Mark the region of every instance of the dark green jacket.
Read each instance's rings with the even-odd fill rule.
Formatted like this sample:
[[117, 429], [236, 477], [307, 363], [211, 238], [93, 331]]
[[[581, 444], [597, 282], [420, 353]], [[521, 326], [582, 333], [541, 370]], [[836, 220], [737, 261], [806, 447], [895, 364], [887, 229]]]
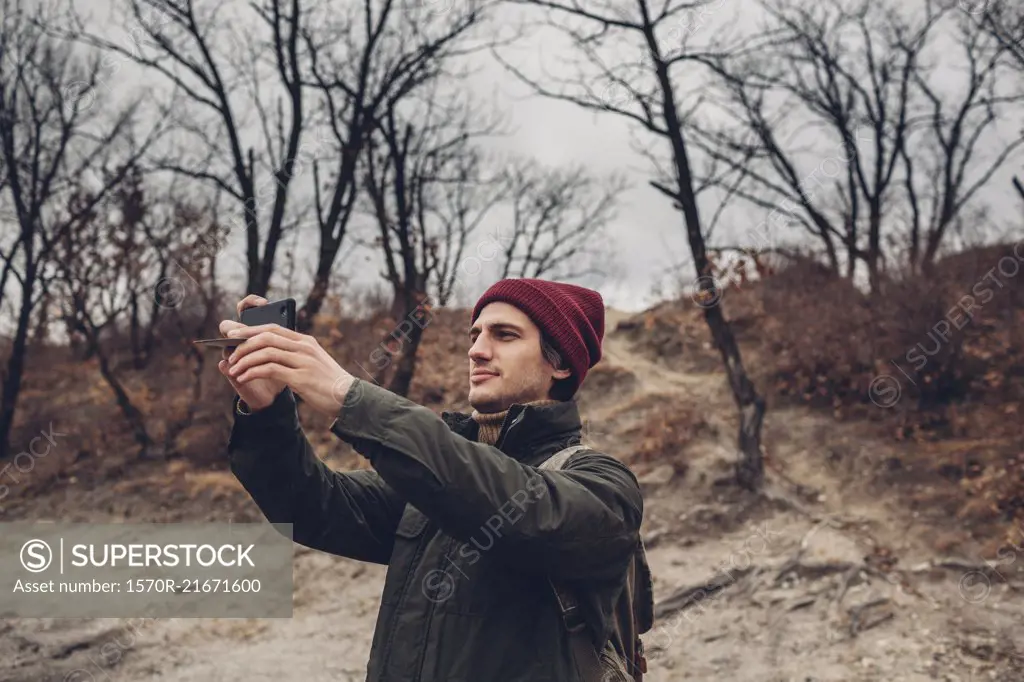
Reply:
[[389, 565], [367, 669], [369, 682], [574, 682], [580, 679], [547, 577], [574, 582], [595, 642], [603, 642], [639, 534], [643, 505], [638, 483], [629, 469], [611, 456], [590, 453], [572, 458], [562, 472], [535, 469], [559, 449], [580, 441], [581, 422], [575, 401], [548, 406], [512, 406], [495, 447], [477, 442], [477, 423], [467, 414], [446, 412], [441, 415], [368, 382], [357, 379], [330, 430], [370, 460], [373, 469], [334, 473], [317, 458], [299, 425], [294, 396], [287, 388], [267, 410], [236, 418], [229, 444], [231, 469], [271, 523], [293, 523], [293, 540], [308, 547], [359, 560]]

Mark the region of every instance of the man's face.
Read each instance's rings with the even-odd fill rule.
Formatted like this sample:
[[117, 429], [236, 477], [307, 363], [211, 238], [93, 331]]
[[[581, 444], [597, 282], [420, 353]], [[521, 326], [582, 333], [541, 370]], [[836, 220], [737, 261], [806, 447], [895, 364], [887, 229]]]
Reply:
[[514, 403], [523, 403], [547, 398], [554, 380], [568, 377], [571, 373], [569, 369], [557, 370], [543, 357], [540, 330], [527, 315], [513, 305], [503, 302], [492, 302], [483, 308], [469, 332], [471, 346], [468, 353], [470, 361], [470, 384], [469, 401], [473, 408], [482, 413], [502, 412]]

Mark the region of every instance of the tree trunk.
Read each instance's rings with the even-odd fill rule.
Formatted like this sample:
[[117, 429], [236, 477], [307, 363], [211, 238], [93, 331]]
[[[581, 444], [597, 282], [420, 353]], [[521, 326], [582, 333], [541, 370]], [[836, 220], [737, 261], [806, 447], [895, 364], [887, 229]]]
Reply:
[[388, 386], [390, 391], [400, 396], [407, 397], [415, 372], [417, 360], [418, 348], [422, 340], [425, 326], [420, 324], [418, 319], [413, 322], [413, 313], [409, 313], [401, 319], [412, 322], [407, 334], [403, 338], [403, 346], [395, 372]]
[[764, 476], [763, 457], [761, 446], [761, 431], [766, 410], [765, 401], [756, 391], [743, 366], [740, 352], [730, 325], [723, 313], [720, 305], [704, 308], [705, 320], [720, 351], [726, 370], [730, 387], [739, 412], [740, 422], [738, 434], [738, 444], [741, 455], [735, 467], [737, 482], [746, 490], [758, 490], [762, 485]]
[[32, 295], [35, 288], [36, 275], [34, 269], [30, 268], [26, 273], [18, 322], [6, 371], [3, 378], [2, 397], [3, 402], [0, 406], [0, 461], [6, 460], [12, 452], [9, 442], [22, 382], [32, 307]]
[[880, 279], [879, 264], [881, 252], [881, 240], [880, 236], [881, 224], [881, 209], [877, 202], [873, 202], [870, 208], [869, 243], [867, 257], [867, 262], [869, 273], [869, 284], [872, 295], [878, 295], [880, 286]]
[[50, 319], [49, 314], [52, 296], [47, 288], [44, 292], [39, 303], [35, 306], [36, 314], [35, 326], [31, 336], [33, 346], [40, 347], [46, 343], [47, 339]]
[[133, 365], [134, 369], [139, 370], [143, 369], [145, 365], [142, 348], [141, 331], [141, 325], [139, 313], [139, 299], [136, 291], [132, 291], [130, 295], [130, 301], [129, 305], [130, 315], [129, 325], [130, 333], [130, 340], [132, 351]]
[[[738, 436], [740, 455], [735, 468], [736, 481], [743, 489], [757, 491], [763, 485], [764, 469], [760, 440], [762, 424], [766, 407], [764, 399], [757, 393], [745, 370], [739, 349], [730, 325], [722, 312], [721, 303], [704, 307], [704, 317], [724, 363], [731, 390], [739, 411], [740, 425]], [[656, 70], [662, 94], [666, 127], [672, 145], [679, 202], [683, 211], [688, 240], [702, 290], [713, 290], [716, 284], [708, 277], [710, 269], [699, 213], [693, 188], [693, 179], [682, 128], [674, 98], [674, 89], [665, 64], [661, 62]], [[653, 34], [647, 40], [653, 41]]]
[[205, 355], [193, 346], [188, 353], [195, 361], [193, 372], [192, 394], [184, 418], [168, 424], [164, 437], [164, 445], [163, 450], [165, 454], [174, 452], [174, 442], [181, 433], [193, 423], [196, 410], [200, 403], [202, 395], [202, 380], [205, 363]]
[[243, 222], [246, 233], [246, 252], [247, 276], [246, 293], [266, 297], [266, 289], [263, 281], [264, 269], [261, 262], [259, 250], [260, 243], [257, 200], [255, 192], [255, 172], [254, 149], [250, 147], [247, 154], [248, 166], [243, 159], [241, 150], [233, 126], [229, 124], [228, 129], [229, 136], [234, 143], [232, 146], [235, 166], [234, 171], [239, 184], [242, 197]]
[[[157, 296], [149, 296], [150, 303], [149, 322], [145, 330], [145, 339], [142, 346], [142, 355], [144, 359], [144, 364], [147, 364], [152, 356], [155, 345], [158, 326], [159, 321], [162, 316], [163, 309]], [[163, 281], [167, 272], [167, 262], [161, 261], [158, 277], [156, 281]]]
[[139, 458], [145, 457], [153, 442], [146, 429], [144, 416], [132, 403], [125, 389], [110, 367], [108, 359], [106, 355], [99, 346], [99, 342], [94, 342], [100, 370], [102, 376], [114, 392], [116, 401], [123, 414], [131, 427], [136, 441], [140, 447], [138, 454]]
[[4, 378], [2, 390], [2, 398], [3, 402], [0, 406], [0, 461], [6, 460], [11, 454], [12, 450], [9, 446], [10, 433], [12, 429], [17, 400], [20, 390], [20, 368], [16, 367], [16, 362], [13, 353], [8, 362], [7, 372]]
[[934, 272], [935, 260], [949, 226], [957, 216], [957, 211], [952, 196], [952, 192], [947, 190], [944, 194], [941, 209], [934, 229], [928, 232], [922, 262], [922, 273], [930, 277]]
[[326, 298], [331, 269], [333, 261], [333, 256], [322, 253], [312, 287], [305, 302], [297, 313], [296, 328], [300, 333], [307, 334], [312, 330], [314, 317], [319, 313]]

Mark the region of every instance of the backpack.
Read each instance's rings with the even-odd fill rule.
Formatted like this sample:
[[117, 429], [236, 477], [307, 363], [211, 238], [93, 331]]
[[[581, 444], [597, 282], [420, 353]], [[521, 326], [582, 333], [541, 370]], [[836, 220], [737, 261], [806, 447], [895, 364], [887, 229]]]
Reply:
[[[579, 602], [572, 587], [549, 580], [565, 625], [570, 635], [573, 656], [585, 682], [642, 682], [643, 674], [647, 672], [647, 664], [640, 635], [649, 631], [654, 624], [653, 582], [642, 539], [639, 539], [627, 573], [624, 589], [615, 607], [610, 635], [599, 653], [595, 648], [579, 608]], [[585, 451], [594, 451], [585, 446], [573, 445], [560, 451], [540, 465], [539, 469], [560, 470], [573, 455]]]

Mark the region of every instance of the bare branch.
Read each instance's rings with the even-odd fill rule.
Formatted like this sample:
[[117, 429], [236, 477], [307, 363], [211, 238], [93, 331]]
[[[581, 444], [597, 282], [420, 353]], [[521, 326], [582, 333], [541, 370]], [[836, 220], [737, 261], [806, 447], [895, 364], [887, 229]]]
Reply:
[[531, 162], [522, 161], [511, 165], [505, 173], [512, 213], [511, 233], [502, 232], [504, 250], [501, 277], [542, 277], [570, 279], [571, 270], [600, 255], [610, 258], [611, 254], [599, 248], [604, 244], [603, 231], [616, 216], [616, 204], [626, 187], [624, 179], [615, 176], [601, 181], [579, 166], [564, 169], [546, 168]]

